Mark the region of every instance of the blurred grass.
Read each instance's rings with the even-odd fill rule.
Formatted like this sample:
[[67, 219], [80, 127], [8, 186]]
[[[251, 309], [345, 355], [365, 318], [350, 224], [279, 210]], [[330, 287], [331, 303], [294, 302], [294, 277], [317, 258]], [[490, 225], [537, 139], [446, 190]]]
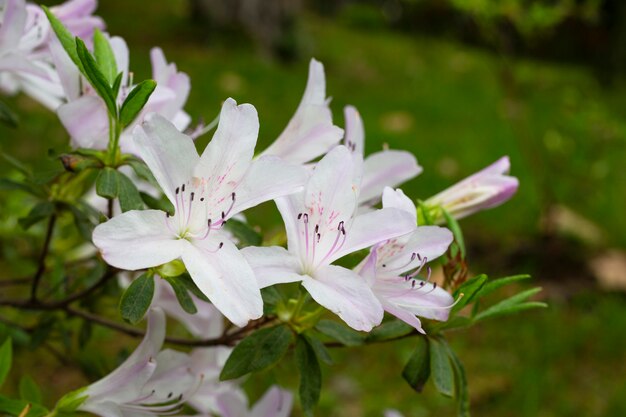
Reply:
[[[467, 241], [488, 241], [493, 248], [514, 248], [523, 241], [535, 242], [540, 232], [541, 214], [554, 204], [565, 205], [595, 223], [604, 232], [604, 246], [626, 246], [626, 222], [622, 219], [626, 200], [626, 124], [625, 89], [604, 90], [586, 68], [527, 61], [512, 61], [448, 41], [402, 35], [380, 30], [360, 30], [308, 15], [304, 23], [305, 55], [314, 56], [326, 65], [328, 87], [337, 124], [343, 125], [342, 107], [351, 103], [359, 109], [365, 121], [368, 153], [380, 149], [385, 142], [392, 148], [412, 150], [425, 170], [423, 174], [403, 187], [409, 196], [424, 198], [506, 154], [511, 156], [513, 172], [522, 183], [517, 196], [504, 206], [463, 221]], [[551, 308], [487, 324], [451, 338], [468, 370], [474, 416], [626, 416], [626, 356], [622, 341], [626, 328], [626, 306], [623, 295], [608, 295], [593, 288], [593, 283], [586, 283], [569, 294], [551, 298]], [[131, 51], [131, 66], [138, 79], [149, 76], [148, 48], [159, 44], [168, 58], [192, 78], [192, 90], [187, 109], [194, 118], [213, 119], [226, 96], [256, 105], [261, 119], [260, 149], [271, 143], [289, 120], [299, 101], [306, 81], [307, 61], [285, 66], [259, 55], [245, 41], [223, 37], [212, 38], [186, 21], [186, 2], [179, 0], [145, 3], [110, 0], [102, 3], [99, 13], [107, 20], [110, 32], [127, 38]], [[396, 344], [338, 351], [334, 368], [326, 369], [320, 416], [379, 416], [386, 407], [398, 408], [410, 416], [453, 415], [453, 405], [429, 387], [423, 395], [413, 394], [398, 376], [413, 344], [408, 340]], [[54, 115], [22, 96], [10, 100], [24, 119], [18, 131], [0, 127], [0, 146], [35, 164], [50, 145], [62, 149], [68, 139]], [[517, 264], [492, 268], [489, 252], [473, 260], [490, 273], [504, 273], [507, 269], [568, 281], [568, 266], [550, 268], [561, 276], [549, 276], [529, 258], [518, 259]], [[250, 211], [251, 222], [267, 229], [280, 227], [272, 203]], [[263, 389], [254, 378], [247, 384], [257, 396]], [[280, 378], [278, 372], [265, 376], [264, 381]], [[41, 374], [34, 377], [46, 386]], [[560, 295], [564, 287], [550, 292]]]

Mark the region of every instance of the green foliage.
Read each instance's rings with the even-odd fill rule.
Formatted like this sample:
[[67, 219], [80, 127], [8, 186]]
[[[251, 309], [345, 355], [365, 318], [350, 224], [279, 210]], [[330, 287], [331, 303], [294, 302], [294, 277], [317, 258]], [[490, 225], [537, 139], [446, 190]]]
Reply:
[[402, 376], [412, 388], [418, 392], [422, 392], [423, 388], [430, 376], [430, 359], [428, 339], [424, 336], [420, 336], [415, 339], [417, 341], [417, 345], [414, 351], [402, 372]]
[[35, 381], [28, 375], [23, 375], [20, 380], [19, 385], [19, 394], [21, 399], [30, 403], [34, 403], [38, 404], [42, 402], [42, 398], [41, 391], [39, 387]]
[[146, 80], [136, 85], [126, 98], [121, 107], [120, 112], [119, 119], [122, 126], [125, 127], [131, 124], [139, 114], [147, 102], [156, 87], [156, 82], [152, 80]]
[[84, 70], [77, 51], [75, 38], [56, 16], [46, 7], [41, 6], [50, 22], [52, 28], [64, 49], [70, 58], [82, 73], [84, 74]]
[[44, 407], [40, 405], [31, 403], [27, 401], [23, 400], [13, 399], [0, 395], [0, 414], [5, 414], [13, 416], [20, 416], [24, 410], [28, 410], [28, 411], [25, 417], [41, 417], [47, 414], [48, 410]]
[[440, 209], [444, 217], [447, 226], [453, 234], [454, 238], [454, 242], [458, 245], [461, 255], [462, 259], [466, 259], [466, 249], [463, 234], [459, 224], [455, 218], [451, 215], [443, 208]]
[[[117, 63], [112, 49], [108, 40], [97, 27], [94, 32], [93, 40], [94, 44], [94, 54], [96, 62], [100, 70], [107, 80], [109, 84], [113, 85], [118, 75]], [[113, 88], [114, 91], [118, 89]]]
[[541, 291], [541, 288], [532, 288], [514, 295], [478, 313], [474, 318], [477, 322], [485, 319], [517, 312], [529, 309], [538, 308], [543, 308], [547, 307], [547, 303], [532, 301], [526, 301], [532, 296]]
[[452, 308], [451, 313], [455, 313], [459, 311], [474, 301], [476, 296], [479, 292], [485, 283], [487, 282], [488, 278], [485, 274], [481, 274], [470, 279], [461, 285], [454, 293], [455, 300], [461, 297], [463, 297], [458, 300], [456, 305]]
[[430, 372], [434, 384], [437, 390], [442, 394], [451, 398], [454, 395], [455, 383], [454, 371], [444, 341], [434, 338], [428, 338], [429, 344]]
[[96, 180], [96, 191], [99, 196], [109, 199], [117, 198], [119, 194], [119, 188], [117, 171], [114, 168], [106, 167], [100, 171]]
[[12, 363], [12, 340], [8, 337], [0, 347], [0, 388], [3, 385], [10, 370]]
[[299, 392], [301, 405], [306, 415], [313, 416], [313, 410], [319, 401], [321, 389], [321, 370], [315, 350], [309, 343], [308, 339], [304, 337], [298, 337], [296, 342], [295, 351], [296, 362], [300, 375], [300, 381]]
[[293, 334], [287, 326], [282, 325], [259, 330], [246, 337], [236, 345], [226, 362], [220, 374], [220, 380], [227, 380], [237, 378], [252, 372], [257, 372], [266, 369], [275, 364], [282, 358], [287, 351], [293, 338]]
[[138, 323], [145, 315], [153, 299], [155, 286], [154, 281], [154, 276], [150, 273], [144, 273], [132, 281], [128, 288], [124, 292], [121, 298], [119, 307], [122, 318], [132, 324]]
[[18, 127], [18, 118], [16, 114], [0, 99], [0, 123], [3, 123], [8, 126], [14, 128]]
[[117, 117], [117, 106], [111, 85], [110, 85], [105, 76], [101, 71], [98, 64], [95, 59], [88, 50], [84, 42], [80, 39], [76, 37], [76, 52], [80, 61], [86, 78], [98, 94], [103, 100], [111, 117]]
[[256, 231], [252, 228], [246, 223], [236, 219], [231, 218], [226, 222], [225, 228], [232, 233], [237, 240], [241, 243], [239, 247], [254, 246], [258, 246], [262, 244], [262, 238], [261, 234]]
[[24, 230], [28, 230], [32, 226], [45, 219], [50, 217], [54, 213], [55, 207], [53, 203], [48, 201], [44, 201], [36, 204], [30, 211], [27, 216], [19, 219], [18, 221], [20, 225]]
[[336, 321], [328, 320], [325, 319], [318, 322], [315, 327], [319, 332], [337, 341], [346, 346], [357, 346], [362, 345], [365, 341], [366, 335], [358, 332]]
[[410, 334], [416, 330], [413, 327], [400, 320], [392, 320], [383, 323], [372, 330], [366, 337], [366, 342], [380, 342], [392, 339], [396, 339]]
[[186, 285], [182, 281], [175, 277], [165, 277], [164, 279], [169, 283], [174, 291], [176, 297], [183, 310], [189, 314], [193, 314], [197, 313], [197, 308], [193, 300], [190, 296]]
[[143, 201], [135, 184], [124, 174], [118, 171], [115, 171], [118, 184], [118, 196], [122, 212], [133, 210], [143, 209], [144, 206]]

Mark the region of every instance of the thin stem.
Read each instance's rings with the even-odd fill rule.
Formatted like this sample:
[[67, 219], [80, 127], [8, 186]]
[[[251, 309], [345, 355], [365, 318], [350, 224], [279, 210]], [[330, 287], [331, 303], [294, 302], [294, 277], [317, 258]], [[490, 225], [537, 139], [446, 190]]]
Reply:
[[31, 300], [34, 301], [37, 299], [37, 290], [42, 276], [45, 270], [45, 261], [49, 251], [51, 240], [56, 222], [56, 214], [53, 214], [50, 218], [48, 225], [45, 239], [43, 247], [40, 255], [38, 264], [38, 268], [33, 279], [33, 283], [31, 289]]

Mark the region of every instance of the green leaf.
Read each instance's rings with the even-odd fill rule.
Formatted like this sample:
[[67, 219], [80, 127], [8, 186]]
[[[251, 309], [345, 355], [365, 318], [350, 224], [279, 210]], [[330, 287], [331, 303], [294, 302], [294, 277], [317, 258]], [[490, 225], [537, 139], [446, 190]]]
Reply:
[[133, 324], [138, 323], [145, 315], [152, 301], [154, 294], [154, 278], [150, 273], [145, 273], [133, 280], [122, 296], [120, 302], [120, 311], [123, 319]]
[[184, 285], [185, 285], [188, 291], [201, 300], [206, 302], [210, 302], [207, 296], [200, 290], [191, 277], [187, 272], [177, 277], [177, 280]]
[[295, 348], [295, 357], [297, 366], [300, 373], [300, 383], [299, 390], [300, 400], [304, 414], [310, 417], [313, 416], [313, 410], [319, 401], [321, 389], [321, 369], [314, 350], [305, 337], [298, 337]]
[[95, 228], [95, 224], [83, 210], [82, 205], [69, 205], [69, 209], [72, 214], [74, 218], [74, 222], [79, 232], [83, 238], [88, 241], [91, 241], [93, 230]]
[[70, 58], [79, 69], [80, 71], [84, 73], [81, 62], [77, 53], [75, 37], [71, 33], [51, 11], [45, 6], [41, 6], [50, 22], [51, 26], [64, 49]]
[[[459, 311], [467, 305], [471, 303], [474, 299], [487, 280], [487, 275], [481, 274], [470, 279], [463, 283], [453, 294], [454, 298], [458, 300], [457, 302], [451, 310], [451, 315]], [[459, 300], [458, 299], [459, 297], [463, 297]]]
[[4, 383], [12, 364], [12, 340], [8, 337], [0, 347], [0, 388]]
[[12, 399], [4, 396], [0, 395], [0, 415], [6, 414], [14, 416], [18, 416], [29, 406], [31, 407], [29, 411], [26, 415], [26, 417], [40, 417], [44, 416], [48, 414], [48, 410], [42, 406], [37, 404], [33, 404], [23, 400]]
[[144, 208], [143, 201], [134, 183], [123, 173], [116, 171], [118, 179], [118, 196], [122, 213], [131, 210], [138, 210]]
[[119, 181], [117, 171], [110, 167], [106, 167], [100, 171], [96, 180], [96, 193], [100, 196], [109, 199], [113, 199], [118, 197], [119, 193]]
[[243, 222], [233, 218], [228, 220], [225, 226], [227, 230], [231, 232], [237, 240], [241, 243], [240, 247], [253, 246], [260, 246], [262, 243], [262, 237], [259, 233], [254, 230], [247, 224]]
[[123, 127], [125, 127], [131, 124], [139, 114], [147, 102], [156, 87], [156, 82], [153, 80], [145, 80], [138, 84], [128, 95], [122, 105], [120, 112], [119, 120]]
[[18, 181], [8, 178], [0, 178], [0, 190], [5, 191], [12, 191], [19, 190], [37, 196], [43, 196], [40, 190], [32, 184]]
[[110, 85], [114, 84], [116, 78], [118, 74], [115, 56], [108, 40], [98, 28], [96, 28], [93, 35], [94, 51], [95, 60], [100, 70], [108, 81]]
[[470, 417], [470, 402], [467, 379], [463, 364], [448, 344], [444, 340], [444, 345], [448, 353], [448, 355], [453, 366], [455, 375], [455, 398], [457, 405], [457, 417]]
[[55, 207], [53, 203], [48, 201], [44, 201], [39, 203], [32, 208], [28, 214], [28, 215], [19, 219], [18, 222], [24, 230], [28, 230], [32, 226], [41, 221], [50, 217], [54, 213]]
[[0, 122], [1, 122], [10, 127], [15, 128], [18, 126], [18, 117], [4, 102], [0, 100]]
[[179, 303], [184, 311], [190, 314], [194, 314], [197, 313], [197, 308], [193, 300], [190, 296], [188, 292], [187, 288], [184, 283], [183, 283], [174, 277], [165, 277], [164, 279], [170, 284], [174, 292]]
[[350, 328], [335, 321], [329, 320], [320, 320], [315, 327], [318, 331], [325, 335], [330, 337], [346, 346], [357, 346], [363, 344], [366, 338], [366, 336]]
[[306, 331], [300, 335], [305, 338], [311, 347], [315, 352], [317, 358], [328, 365], [332, 365], [333, 361], [328, 350], [324, 344], [316, 337], [312, 331]]
[[375, 328], [367, 335], [366, 340], [368, 342], [378, 342], [397, 338], [411, 334], [415, 329], [411, 326], [400, 320], [391, 320], [383, 323], [379, 326]]
[[466, 257], [466, 249], [462, 232], [460, 227], [458, 223], [454, 217], [449, 214], [445, 209], [441, 208], [444, 217], [446, 221], [448, 227], [453, 234], [455, 240], [460, 249], [462, 258], [465, 259]]
[[445, 344], [441, 340], [434, 338], [429, 338], [430, 366], [430, 372], [435, 386], [440, 393], [451, 398], [454, 394], [455, 385], [454, 380], [454, 372]]
[[538, 308], [543, 308], [547, 307], [547, 303], [532, 301], [526, 303], [526, 300], [542, 290], [540, 287], [536, 287], [523, 291], [504, 300], [482, 311], [475, 316], [475, 321], [483, 320], [487, 318], [509, 314], [529, 309]]
[[82, 40], [76, 37], [76, 51], [84, 70], [84, 74], [92, 86], [105, 103], [109, 113], [109, 115], [115, 118], [117, 117], [117, 107], [111, 86], [106, 78], [100, 70], [97, 63]]
[[531, 278], [531, 276], [527, 274], [519, 274], [521, 275], [516, 275], [493, 280], [485, 284], [480, 290], [477, 295], [478, 298], [480, 298], [490, 294], [500, 288], [515, 282], [517, 282]]
[[120, 72], [115, 78], [112, 85], [112, 92], [115, 99], [117, 100], [123, 77], [123, 72]]
[[40, 389], [36, 382], [29, 375], [25, 375], [20, 379], [19, 388], [19, 394], [21, 399], [29, 402], [38, 404], [42, 402], [42, 398]]
[[402, 376], [413, 389], [418, 392], [422, 392], [423, 388], [430, 376], [430, 360], [428, 339], [424, 336], [419, 336], [416, 338], [417, 342], [417, 346], [404, 368], [402, 372]]
[[140, 191], [139, 194], [143, 202], [147, 207], [151, 209], [160, 210], [170, 214], [171, 216], [175, 212], [174, 207], [170, 201], [164, 196], [158, 199], [146, 193]]
[[252, 372], [260, 371], [270, 367], [279, 361], [287, 351], [294, 335], [286, 325], [279, 325], [274, 327], [262, 329], [255, 332], [248, 336], [235, 346], [224, 366], [220, 375], [220, 380], [227, 380], [237, 378]]

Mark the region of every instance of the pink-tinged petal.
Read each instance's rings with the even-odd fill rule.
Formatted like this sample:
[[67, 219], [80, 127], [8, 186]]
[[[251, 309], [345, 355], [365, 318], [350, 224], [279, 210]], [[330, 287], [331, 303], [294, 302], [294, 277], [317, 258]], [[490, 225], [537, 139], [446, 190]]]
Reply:
[[125, 417], [124, 413], [117, 402], [103, 400], [103, 401], [93, 403], [88, 401], [80, 406], [78, 410], [91, 413], [101, 417]]
[[93, 233], [93, 241], [107, 263], [118, 268], [129, 270], [137, 270], [156, 266], [164, 264], [180, 257], [184, 246], [181, 242], [187, 242], [178, 239], [168, 229], [166, 225], [166, 213], [156, 210], [133, 210], [114, 217], [108, 221], [97, 226]]
[[200, 161], [194, 172], [196, 177], [209, 178], [215, 183], [220, 184], [224, 182], [224, 186], [230, 185], [231, 189], [239, 183], [250, 165], [254, 151], [259, 129], [259, 121], [256, 109], [250, 104], [237, 105], [235, 100], [229, 98], [223, 104], [217, 129], [213, 137], [202, 154]]
[[217, 397], [217, 402], [218, 414], [222, 417], [246, 417], [249, 415], [248, 410], [247, 398], [243, 397], [235, 392], [228, 391]]
[[27, 17], [25, 0], [6, 0], [4, 7], [4, 12], [2, 22], [0, 26], [0, 51], [9, 50], [16, 47], [19, 43], [23, 33]]
[[265, 156], [254, 161], [246, 173], [241, 183], [236, 189], [236, 201], [231, 214], [235, 214], [266, 201], [290, 194], [302, 190], [305, 182], [308, 176], [305, 170], [300, 166], [287, 163], [277, 157], [271, 156]]
[[[64, 102], [64, 94], [62, 88], [57, 80], [50, 80], [50, 77], [43, 78], [26, 73], [20, 75], [21, 81], [21, 88], [23, 92], [47, 108], [54, 111]], [[41, 64], [46, 66], [46, 72], [52, 73], [50, 75], [56, 76], [53, 69], [45, 64]]]
[[378, 273], [383, 276], [397, 276], [403, 273], [419, 267], [422, 262], [429, 262], [443, 255], [453, 240], [453, 235], [448, 229], [436, 226], [420, 226], [415, 231], [396, 240], [394, 239], [377, 247], [376, 252], [377, 257]]
[[99, 97], [87, 95], [85, 95], [75, 100], [62, 105], [57, 110], [57, 114], [61, 122], [70, 135], [72, 139], [73, 146], [85, 148], [103, 150], [107, 148], [108, 142], [108, 121], [107, 110], [104, 103]]
[[44, 68], [35, 64], [34, 62], [23, 56], [15, 53], [8, 53], [0, 56], [0, 71], [4, 71], [16, 73], [26, 73], [45, 78], [49, 76]]
[[109, 43], [114, 54], [118, 72], [122, 72], [123, 73], [121, 85], [123, 86], [127, 85], [128, 81], [129, 63], [129, 50], [126, 41], [122, 38], [117, 36], [113, 36], [108, 38]]
[[336, 314], [350, 326], [356, 330], [369, 331], [381, 322], [384, 314], [382, 306], [364, 279], [352, 271], [342, 267], [332, 265], [320, 268], [316, 271], [313, 278], [306, 277], [302, 283], [314, 300], [329, 310]]
[[346, 240], [343, 246], [329, 258], [329, 263], [355, 251], [369, 247], [383, 241], [407, 234], [415, 230], [416, 225], [411, 215], [402, 210], [391, 208], [386, 208], [362, 214], [356, 217], [346, 230]]
[[151, 309], [148, 314], [148, 325], [146, 333], [141, 343], [129, 357], [117, 368], [104, 378], [90, 385], [84, 393], [90, 396], [80, 409], [95, 412], [88, 407], [92, 404], [95, 408], [97, 403], [103, 400], [119, 403], [131, 401], [139, 396], [142, 388], [152, 375], [157, 367], [155, 359], [163, 344], [165, 336], [165, 315], [161, 309]]
[[79, 18], [89, 16], [95, 12], [97, 5], [97, 0], [70, 0], [59, 5], [55, 6], [50, 9], [58, 19], [62, 21], [66, 20]]
[[259, 417], [288, 417], [291, 413], [293, 405], [293, 394], [286, 390], [280, 388], [276, 386], [272, 386], [255, 405], [251, 408], [250, 416]]
[[309, 74], [306, 89], [297, 110], [285, 129], [273, 144], [264, 151], [262, 155], [275, 155], [294, 163], [304, 163], [312, 160], [325, 153], [341, 140], [343, 130], [332, 124], [332, 115], [326, 97], [326, 85], [323, 65], [312, 58], [309, 68]]
[[390, 409], [384, 411], [384, 417], [404, 417], [401, 413], [396, 410]]
[[352, 106], [347, 106], [344, 109], [345, 129], [344, 145], [357, 154], [363, 156], [364, 154], [364, 144], [365, 136], [363, 122], [358, 110]]
[[139, 153], [150, 169], [166, 195], [174, 205], [176, 205], [175, 190], [191, 178], [195, 165], [199, 162], [199, 157], [192, 139], [178, 131], [169, 121], [157, 114], [150, 114], [145, 117], [143, 124], [135, 128], [133, 134], [135, 144]]
[[300, 242], [297, 216], [304, 210], [304, 192], [299, 192], [286, 197], [277, 198], [275, 201], [277, 207], [280, 213], [284, 223], [288, 241], [288, 248], [291, 253], [300, 253]]
[[[158, 353], [156, 357], [157, 366], [149, 381], [143, 386], [142, 393], [145, 396], [149, 396], [149, 403], [154, 404], [165, 403], [181, 396], [184, 400], [193, 393], [200, 383], [200, 375], [196, 374], [198, 370], [192, 368], [192, 361], [190, 356], [186, 353], [181, 352], [169, 349], [165, 349]], [[170, 409], [172, 405], [168, 405], [166, 409]]]
[[264, 288], [275, 284], [282, 283], [296, 282], [300, 281], [304, 278], [301, 274], [302, 266], [298, 258], [284, 248], [276, 246], [268, 247], [256, 247], [250, 246], [240, 250], [253, 270], [260, 288]]
[[401, 189], [397, 189], [395, 190], [389, 187], [385, 187], [383, 191], [382, 202], [383, 208], [396, 208], [404, 211], [412, 215], [412, 216], [417, 224], [417, 218], [416, 207], [412, 200], [405, 195]]
[[228, 240], [219, 241], [217, 237], [196, 241], [192, 243], [185, 241], [182, 257], [188, 271], [196, 284], [222, 314], [237, 326], [242, 327], [246, 325], [248, 321], [261, 317], [263, 310], [263, 304], [259, 288], [252, 270], [244, 257], [236, 246]]
[[317, 164], [305, 188], [305, 195], [304, 204], [308, 214], [325, 221], [331, 226], [341, 221], [347, 222], [354, 213], [358, 196], [361, 176], [361, 170], [360, 159], [357, 155], [353, 156], [345, 146], [337, 146], [324, 156]]
[[183, 107], [187, 100], [190, 90], [190, 81], [187, 74], [177, 71], [177, 66], [173, 63], [168, 63], [163, 52], [160, 48], [153, 48], [150, 53], [153, 75], [154, 80], [160, 85], [164, 86], [174, 91], [175, 99], [170, 101], [163, 114], [172, 119]]
[[391, 150], [387, 150], [372, 154], [365, 159], [363, 169], [363, 177], [359, 199], [359, 203], [371, 202], [375, 202], [379, 200], [385, 186], [394, 187], [419, 175], [422, 171], [422, 167], [418, 165], [416, 158], [410, 153], [405, 151]]
[[55, 35], [50, 40], [48, 45], [49, 45], [50, 54], [64, 91], [67, 98], [70, 102], [77, 99], [81, 94], [81, 79], [79, 71], [66, 52]]
[[[378, 279], [372, 289], [378, 298], [383, 302], [385, 309], [387, 309], [387, 304], [391, 304], [397, 308], [408, 312], [413, 315], [436, 320], [443, 321], [447, 320], [449, 315], [449, 311], [454, 302], [453, 298], [448, 292], [434, 284], [419, 280], [406, 280], [400, 276], [393, 278], [388, 278]], [[393, 315], [397, 314], [390, 311]]]
[[421, 325], [421, 322], [417, 316], [409, 311], [405, 310], [394, 304], [381, 300], [381, 302], [385, 311], [413, 327], [420, 333], [425, 334], [425, 333]]

